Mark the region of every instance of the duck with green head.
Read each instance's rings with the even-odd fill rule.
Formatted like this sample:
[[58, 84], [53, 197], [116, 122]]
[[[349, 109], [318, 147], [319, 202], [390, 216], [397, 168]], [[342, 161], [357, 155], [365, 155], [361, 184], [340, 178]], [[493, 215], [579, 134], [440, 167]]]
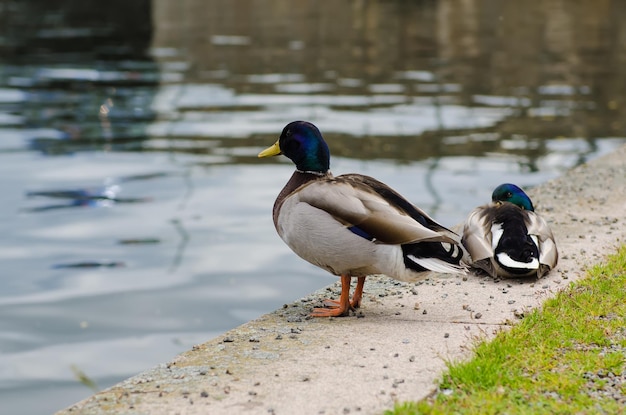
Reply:
[[558, 252], [552, 232], [546, 221], [535, 212], [531, 200], [523, 190], [514, 184], [506, 183], [499, 186], [493, 191], [491, 204], [480, 206], [472, 211], [465, 222], [463, 231], [462, 242], [471, 257], [471, 267], [487, 272], [490, 276], [509, 278], [534, 276], [540, 278], [556, 266], [558, 259]]
[[[427, 271], [447, 273], [464, 273], [464, 267], [459, 263], [464, 254], [458, 235], [439, 224], [388, 186], [371, 177], [357, 174], [347, 174], [334, 177], [329, 169], [330, 151], [318, 128], [309, 122], [295, 121], [285, 127], [276, 143], [260, 153], [259, 158], [283, 154], [294, 162], [296, 170], [278, 196], [273, 207], [273, 221], [279, 236], [301, 258], [341, 278], [342, 288], [339, 301], [326, 300], [323, 308], [315, 308], [311, 315], [317, 317], [349, 315], [350, 310], [360, 307], [366, 275], [383, 274], [402, 281], [416, 281], [425, 277]], [[350, 282], [352, 277], [358, 278], [355, 292], [350, 300]]]

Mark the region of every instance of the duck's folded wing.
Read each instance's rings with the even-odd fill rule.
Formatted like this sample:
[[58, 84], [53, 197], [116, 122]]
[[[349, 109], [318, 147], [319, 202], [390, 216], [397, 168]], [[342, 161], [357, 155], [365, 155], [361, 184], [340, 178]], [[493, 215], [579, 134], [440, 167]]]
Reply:
[[534, 235], [537, 237], [539, 245], [539, 254], [540, 252], [539, 262], [550, 267], [550, 269], [555, 267], [558, 260], [558, 252], [552, 231], [545, 219], [533, 212], [528, 212], [526, 223], [529, 235]]
[[358, 174], [343, 174], [336, 179], [343, 180], [355, 186], [359, 186], [367, 191], [376, 193], [390, 204], [406, 214], [424, 226], [432, 230], [446, 234], [456, 240], [459, 237], [454, 232], [438, 223], [425, 212], [421, 209], [414, 205], [393, 189], [376, 179], [369, 176]]
[[339, 222], [348, 227], [355, 227], [378, 242], [389, 244], [402, 244], [423, 241], [457, 243], [453, 238], [428, 228], [417, 221], [374, 191], [361, 183], [335, 179], [330, 181], [320, 181], [311, 183], [298, 191], [299, 200], [324, 211], [335, 218]]
[[478, 207], [469, 214], [464, 224], [462, 239], [462, 243], [470, 255], [473, 263], [487, 258], [491, 258], [494, 254], [491, 231], [492, 222], [489, 216], [489, 209], [486, 207]]

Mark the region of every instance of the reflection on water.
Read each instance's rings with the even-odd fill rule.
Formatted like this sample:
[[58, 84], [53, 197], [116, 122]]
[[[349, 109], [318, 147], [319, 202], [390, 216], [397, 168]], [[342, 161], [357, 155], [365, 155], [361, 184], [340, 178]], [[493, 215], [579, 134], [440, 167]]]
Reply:
[[273, 142], [286, 123], [304, 118], [317, 124], [330, 142], [334, 173], [358, 171], [384, 180], [445, 224], [457, 224], [472, 207], [487, 200], [494, 186], [507, 180], [531, 187], [624, 142], [626, 72], [621, 71], [626, 55], [625, 4], [609, 0], [569, 3], [554, 0], [517, 3], [484, 0], [307, 2], [296, 7], [284, 0], [254, 1], [146, 0], [95, 5], [77, 1], [19, 2], [0, 0], [0, 184], [6, 196], [0, 210], [4, 225], [0, 248], [4, 279], [0, 279], [0, 398], [11, 413], [49, 413], [92, 393], [74, 377], [77, 369], [104, 387], [169, 358], [183, 350], [331, 282], [335, 279], [296, 258], [276, 237], [269, 214], [275, 196], [291, 173], [292, 165], [284, 159], [258, 160], [257, 151]]

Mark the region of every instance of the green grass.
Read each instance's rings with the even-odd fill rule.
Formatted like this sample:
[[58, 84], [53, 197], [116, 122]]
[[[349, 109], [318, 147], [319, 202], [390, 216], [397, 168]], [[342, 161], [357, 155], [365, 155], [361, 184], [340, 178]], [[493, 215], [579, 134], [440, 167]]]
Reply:
[[609, 371], [619, 376], [625, 370], [626, 346], [626, 245], [605, 263], [590, 270], [587, 277], [571, 285], [552, 299], [547, 300], [541, 308], [534, 310], [518, 324], [509, 330], [503, 330], [491, 341], [480, 341], [473, 347], [474, 357], [466, 362], [447, 362], [447, 372], [442, 376], [437, 393], [423, 401], [397, 404], [393, 410], [386, 411], [385, 415], [432, 414], [591, 414], [600, 413], [615, 414], [624, 412], [624, 404], [619, 402], [626, 394], [626, 384], [618, 385], [612, 388], [609, 397], [601, 392], [610, 386]]

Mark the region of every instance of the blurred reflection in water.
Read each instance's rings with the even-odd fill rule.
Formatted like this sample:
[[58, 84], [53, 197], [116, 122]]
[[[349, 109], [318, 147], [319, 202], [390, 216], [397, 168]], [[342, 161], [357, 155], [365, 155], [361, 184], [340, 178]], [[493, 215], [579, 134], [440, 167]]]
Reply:
[[274, 141], [286, 122], [304, 118], [317, 124], [330, 142], [335, 174], [358, 170], [387, 182], [444, 223], [457, 224], [473, 206], [487, 201], [494, 186], [507, 180], [530, 187], [624, 143], [626, 28], [626, 6], [617, 1], [530, 1], [521, 3], [490, 1], [368, 1], [291, 3], [285, 0], [251, 1], [167, 0], [93, 3], [68, 0], [19, 2], [0, 0], [0, 185], [5, 195], [0, 214], [4, 225], [0, 245], [3, 268], [0, 289], [0, 400], [10, 413], [49, 413], [92, 393], [74, 377], [81, 371], [102, 388], [335, 280], [296, 258], [275, 236], [270, 217], [272, 202], [293, 168], [286, 160], [257, 160], [258, 151]]

